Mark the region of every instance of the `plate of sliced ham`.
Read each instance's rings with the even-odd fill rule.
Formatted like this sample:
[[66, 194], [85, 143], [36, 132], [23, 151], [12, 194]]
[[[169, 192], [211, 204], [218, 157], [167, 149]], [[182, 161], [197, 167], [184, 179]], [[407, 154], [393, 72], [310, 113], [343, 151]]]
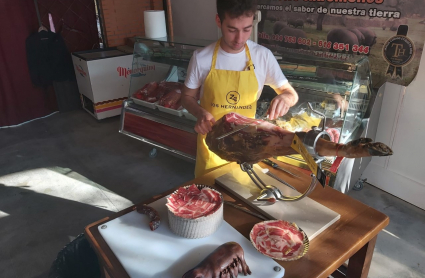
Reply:
[[299, 259], [307, 253], [309, 246], [309, 241], [307, 236], [303, 230], [298, 227], [295, 223], [291, 223], [283, 220], [272, 220], [268, 221], [265, 221], [255, 224], [250, 233], [250, 239], [255, 248], [261, 253], [276, 260], [290, 261]]
[[193, 219], [206, 216], [211, 214], [218, 210], [221, 205], [222, 201], [221, 194], [214, 189], [207, 186], [198, 186], [194, 184], [190, 186], [181, 187], [167, 198], [167, 206], [173, 214], [180, 217], [189, 219]]
[[221, 193], [213, 188], [205, 185], [193, 185], [181, 187], [170, 195], [167, 199], [168, 214], [170, 229], [176, 234], [188, 238], [200, 238], [205, 237], [215, 232], [219, 227], [223, 220], [223, 199]]

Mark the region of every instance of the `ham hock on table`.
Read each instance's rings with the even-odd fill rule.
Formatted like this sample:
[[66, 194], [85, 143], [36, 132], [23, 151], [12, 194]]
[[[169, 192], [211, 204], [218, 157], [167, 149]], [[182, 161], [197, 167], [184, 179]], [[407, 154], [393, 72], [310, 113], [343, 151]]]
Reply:
[[[306, 132], [291, 132], [281, 128], [267, 121], [245, 117], [236, 113], [230, 113], [225, 115], [212, 126], [212, 131], [207, 134], [206, 143], [209, 149], [223, 159], [240, 163], [248, 163], [252, 164], [257, 163], [266, 158], [295, 154], [298, 153], [290, 147], [295, 133], [302, 141], [306, 135]], [[334, 143], [325, 139], [319, 138], [316, 143], [315, 151], [321, 156], [337, 156], [351, 158], [355, 158], [373, 156], [387, 156], [393, 154], [392, 150], [383, 143], [374, 142], [369, 138], [361, 138], [345, 144]], [[230, 132], [242, 125], [247, 127], [221, 139], [216, 138]]]
[[226, 278], [237, 277], [238, 273], [242, 273], [246, 276], [248, 274], [252, 274], [245, 260], [243, 248], [239, 244], [235, 242], [228, 242], [221, 245], [209, 255], [201, 262], [197, 266], [190, 270], [185, 273], [182, 278], [213, 278], [217, 277]]

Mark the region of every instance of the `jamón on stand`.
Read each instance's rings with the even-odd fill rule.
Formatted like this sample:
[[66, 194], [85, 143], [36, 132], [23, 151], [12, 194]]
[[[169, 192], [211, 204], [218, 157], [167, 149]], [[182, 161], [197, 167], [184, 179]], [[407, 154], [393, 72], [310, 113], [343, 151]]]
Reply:
[[[240, 163], [246, 162], [252, 164], [257, 163], [266, 158], [295, 154], [298, 153], [290, 147], [295, 133], [302, 141], [307, 132], [292, 132], [281, 128], [267, 121], [245, 117], [236, 113], [230, 113], [225, 115], [212, 126], [212, 131], [207, 134], [206, 143], [210, 150], [225, 160]], [[382, 143], [378, 142], [374, 142], [369, 138], [363, 138], [357, 139], [346, 144], [339, 144], [320, 138], [316, 144], [316, 152], [321, 156], [337, 156], [350, 158], [354, 158], [374, 156], [385, 156], [392, 155], [393, 151], [389, 147]], [[217, 138], [236, 129], [242, 125], [247, 127], [221, 139]]]

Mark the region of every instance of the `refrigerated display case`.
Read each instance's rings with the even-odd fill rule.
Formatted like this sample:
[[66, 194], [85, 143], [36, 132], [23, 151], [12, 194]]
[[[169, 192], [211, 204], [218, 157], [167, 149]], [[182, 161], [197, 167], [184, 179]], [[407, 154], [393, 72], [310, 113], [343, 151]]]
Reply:
[[158, 149], [163, 150], [187, 160], [195, 162], [196, 153], [196, 141], [197, 135], [194, 129], [196, 118], [181, 107], [169, 106], [161, 103], [161, 99], [158, 99], [158, 94], [152, 94], [148, 97], [141, 97], [142, 91], [145, 96], [148, 90], [168, 89], [173, 90], [178, 88], [178, 84], [183, 84], [190, 59], [195, 50], [213, 43], [213, 41], [200, 40], [175, 37], [171, 40], [167, 38], [151, 39], [143, 37], [135, 37], [135, 41], [128, 99], [123, 102], [120, 132], [124, 134], [149, 144], [153, 147], [150, 153], [151, 158], [155, 156]]

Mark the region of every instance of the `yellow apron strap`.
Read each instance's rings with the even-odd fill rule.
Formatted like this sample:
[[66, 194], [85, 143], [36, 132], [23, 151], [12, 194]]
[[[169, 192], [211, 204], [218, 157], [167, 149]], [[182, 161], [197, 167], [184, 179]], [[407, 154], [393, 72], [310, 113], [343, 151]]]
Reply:
[[212, 62], [211, 66], [211, 70], [215, 69], [217, 57], [218, 50], [220, 45], [221, 39], [219, 39], [216, 44], [215, 47], [213, 54]]
[[[251, 58], [251, 56], [247, 43], [245, 45], [245, 49], [248, 60], [246, 69], [251, 70], [249, 71], [254, 71], [255, 68]], [[215, 69], [216, 65], [217, 56], [219, 47], [221, 42], [221, 39], [219, 39], [216, 44], [215, 47], [213, 54], [211, 68], [212, 69], [210, 70]]]
[[245, 45], [245, 49], [248, 60], [247, 65], [247, 69], [251, 71], [254, 71], [255, 68], [251, 58], [251, 55], [249, 49], [247, 45], [247, 42]]

